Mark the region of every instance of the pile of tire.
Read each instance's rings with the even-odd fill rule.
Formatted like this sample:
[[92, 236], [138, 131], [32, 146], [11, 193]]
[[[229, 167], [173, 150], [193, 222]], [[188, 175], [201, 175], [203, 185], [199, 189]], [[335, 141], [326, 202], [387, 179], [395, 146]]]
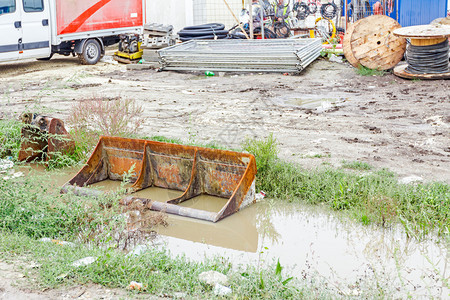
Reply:
[[207, 24], [193, 26], [189, 26], [184, 28], [180, 31], [178, 33], [181, 41], [198, 40], [219, 39], [223, 39], [227, 38], [228, 34], [228, 30], [225, 30], [225, 25], [218, 23], [211, 23]]

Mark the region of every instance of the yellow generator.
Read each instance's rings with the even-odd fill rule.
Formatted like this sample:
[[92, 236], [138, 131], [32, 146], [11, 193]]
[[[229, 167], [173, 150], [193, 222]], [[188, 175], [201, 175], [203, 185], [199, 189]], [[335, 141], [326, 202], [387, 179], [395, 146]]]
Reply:
[[119, 62], [128, 64], [132, 63], [136, 63], [140, 61], [143, 55], [143, 51], [141, 48], [141, 40], [139, 34], [120, 34], [119, 51], [115, 52], [114, 59]]

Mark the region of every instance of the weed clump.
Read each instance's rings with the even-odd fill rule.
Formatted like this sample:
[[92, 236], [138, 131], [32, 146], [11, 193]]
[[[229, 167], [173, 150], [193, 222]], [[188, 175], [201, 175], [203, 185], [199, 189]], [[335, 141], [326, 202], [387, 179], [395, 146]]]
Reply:
[[[343, 170], [328, 168], [323, 168], [312, 170], [305, 170], [296, 164], [280, 160], [277, 156], [277, 143], [270, 135], [266, 140], [247, 141], [244, 146], [245, 150], [255, 155], [258, 169], [257, 182], [257, 189], [265, 191], [269, 197], [295, 202], [301, 202], [311, 204], [324, 204], [334, 210], [347, 211], [366, 224], [375, 223], [385, 227], [399, 221], [409, 230], [426, 234], [436, 230], [440, 234], [448, 233], [450, 225], [450, 186], [444, 183], [430, 183], [414, 185], [408, 185], [400, 184], [393, 173], [384, 169], [367, 174], [350, 173]], [[345, 167], [358, 170], [371, 170], [372, 166], [361, 162], [346, 163]]]
[[257, 163], [258, 171], [260, 174], [264, 174], [269, 171], [273, 163], [277, 162], [278, 156], [277, 142], [272, 133], [266, 140], [246, 140], [242, 148], [246, 151], [254, 155]]
[[386, 73], [386, 71], [382, 70], [371, 69], [361, 65], [360, 64], [356, 70], [357, 74], [361, 75], [362, 76], [384, 76]]
[[97, 143], [100, 136], [116, 136], [132, 138], [137, 136], [144, 122], [143, 113], [143, 107], [134, 100], [122, 98], [110, 99], [99, 97], [88, 99], [80, 101], [72, 107], [67, 123], [72, 128], [70, 132], [76, 144], [76, 153], [81, 160], [86, 160], [93, 148]]

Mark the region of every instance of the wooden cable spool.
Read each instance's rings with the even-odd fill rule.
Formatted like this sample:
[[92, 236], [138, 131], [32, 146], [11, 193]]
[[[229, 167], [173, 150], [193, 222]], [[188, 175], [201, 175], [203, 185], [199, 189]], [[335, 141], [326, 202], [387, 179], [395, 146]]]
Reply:
[[351, 37], [355, 28], [359, 22], [361, 22], [362, 18], [356, 22], [352, 24], [348, 27], [343, 40], [343, 48], [344, 54], [347, 60], [352, 66], [357, 67], [360, 65], [358, 61], [355, 57], [351, 49]]
[[[394, 35], [403, 38], [409, 38], [412, 46], [430, 46], [439, 44], [445, 42], [450, 36], [450, 26], [437, 23], [436, 24], [413, 26], [401, 28], [394, 31]], [[394, 74], [400, 77], [408, 79], [450, 79], [450, 72], [427, 74], [413, 74], [407, 71], [407, 65], [399, 65], [394, 70]]]
[[449, 16], [445, 18], [439, 18], [431, 22], [431, 24], [439, 24], [446, 25], [450, 26], [450, 16]]
[[349, 62], [355, 67], [363, 66], [371, 69], [382, 70], [387, 70], [392, 68], [400, 62], [406, 50], [406, 40], [401, 37], [394, 36], [392, 32], [396, 29], [401, 28], [400, 24], [393, 19], [383, 15], [375, 15], [360, 20], [350, 26], [345, 35], [343, 44], [344, 54]]

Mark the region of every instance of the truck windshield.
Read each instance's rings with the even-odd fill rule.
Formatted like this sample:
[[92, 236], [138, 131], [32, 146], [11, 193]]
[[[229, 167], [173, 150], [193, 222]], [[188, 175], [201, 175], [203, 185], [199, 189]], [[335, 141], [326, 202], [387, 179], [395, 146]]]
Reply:
[[4, 14], [11, 13], [15, 12], [16, 8], [16, 5], [15, 0], [0, 0], [0, 15]]
[[23, 8], [25, 12], [40, 12], [44, 10], [44, 7], [43, 0], [23, 0]]

